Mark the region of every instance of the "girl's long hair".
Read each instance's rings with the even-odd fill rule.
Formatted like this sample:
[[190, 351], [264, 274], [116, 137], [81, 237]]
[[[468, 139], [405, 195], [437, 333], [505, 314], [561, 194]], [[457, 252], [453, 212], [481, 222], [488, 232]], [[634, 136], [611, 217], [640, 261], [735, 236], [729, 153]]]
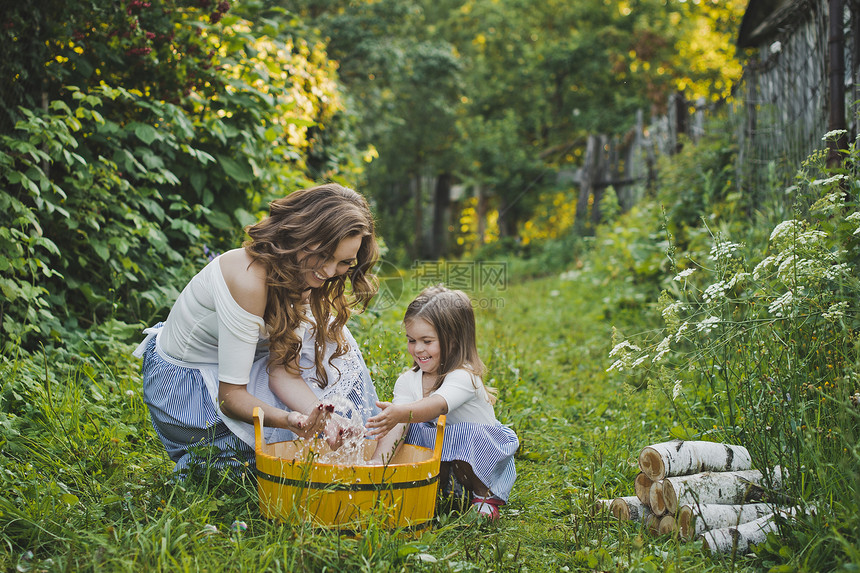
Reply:
[[[469, 296], [459, 290], [452, 290], [438, 284], [424, 289], [407, 308], [403, 322], [407, 323], [417, 318], [425, 320], [435, 329], [440, 344], [440, 361], [437, 373], [437, 379], [431, 391], [438, 390], [447, 374], [457, 369], [465, 369], [481, 379], [487, 369], [478, 354], [476, 336], [476, 323], [473, 309]], [[413, 363], [413, 371], [420, 368], [417, 363]], [[490, 402], [495, 402], [494, 397], [490, 392]]]
[[346, 353], [348, 349], [343, 330], [353, 308], [364, 310], [378, 290], [378, 284], [371, 272], [379, 257], [373, 217], [367, 201], [358, 193], [333, 182], [312, 188], [296, 191], [283, 198], [270, 202], [270, 216], [245, 229], [250, 238], [242, 244], [252, 258], [265, 266], [267, 274], [267, 300], [263, 318], [269, 330], [270, 365], [283, 365], [288, 371], [298, 374], [294, 365], [301, 351], [302, 341], [295, 331], [303, 321], [309, 322], [303, 313], [302, 292], [308, 288], [303, 277], [306, 270], [299, 262], [300, 258], [317, 259], [323, 262], [331, 258], [341, 240], [358, 236], [361, 242], [355, 262], [345, 274], [329, 278], [321, 287], [310, 289], [309, 304], [314, 320], [316, 382], [322, 389], [329, 384], [323, 362], [327, 344], [334, 341], [336, 349], [329, 361]]

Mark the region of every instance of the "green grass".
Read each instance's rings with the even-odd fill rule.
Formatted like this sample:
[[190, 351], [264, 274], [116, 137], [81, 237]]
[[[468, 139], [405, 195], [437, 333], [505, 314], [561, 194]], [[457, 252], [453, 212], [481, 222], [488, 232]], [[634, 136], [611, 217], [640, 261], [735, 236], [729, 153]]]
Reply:
[[[832, 500], [833, 511], [800, 525], [789, 540], [772, 537], [756, 556], [712, 557], [703, 553], [701, 543], [652, 536], [638, 523], [620, 522], [594, 511], [595, 499], [632, 495], [637, 456], [643, 446], [673, 438], [673, 428], [695, 427], [710, 406], [706, 393], [689, 394], [695, 403], [674, 409], [651, 373], [626, 378], [608, 372], [610, 350], [620, 338], [659, 338], [658, 274], [672, 285], [661, 236], [653, 230], [660, 217], [642, 207], [635, 210], [614, 231], [598, 237], [565, 278], [519, 279], [512, 264], [505, 290], [476, 291], [480, 354], [490, 369], [486, 381], [501, 392], [496, 415], [516, 430], [522, 444], [516, 458], [518, 478], [501, 520], [488, 525], [470, 515], [440, 513], [433, 529], [418, 535], [380, 530], [373, 522], [360, 538], [343, 537], [299, 523], [277, 523], [261, 518], [253, 478], [211, 472], [179, 484], [172, 479], [172, 466], [154, 432], [142, 400], [138, 361], [129, 357], [132, 348], [103, 333], [71, 346], [89, 351], [54, 349], [43, 355], [0, 358], [0, 570], [47, 571], [765, 571], [851, 570], [859, 562], [857, 498]], [[399, 321], [414, 289], [407, 288], [394, 308], [357, 317], [352, 324], [382, 398], [389, 399], [395, 378], [409, 362]], [[733, 346], [724, 363], [728, 371], [744, 365], [751, 354]], [[840, 476], [857, 472], [856, 447], [844, 456]], [[675, 371], [689, 384], [695, 374], [681, 362]], [[856, 346], [845, 347], [844, 363], [856, 364]], [[837, 459], [823, 454], [815, 458], [823, 468]], [[822, 492], [855, 491], [849, 482]], [[807, 375], [802, 366], [793, 366], [793, 380]], [[854, 409], [844, 413], [845, 424], [853, 424]], [[248, 526], [244, 531], [233, 530], [240, 521]], [[745, 427], [756, 430], [754, 419]]]
[[[2, 436], [0, 506], [0, 568], [5, 570], [96, 571], [266, 570], [271, 571], [457, 571], [662, 570], [670, 562], [676, 570], [721, 570], [722, 564], [704, 558], [696, 545], [682, 546], [668, 539], [652, 539], [636, 524], [616, 522], [593, 512], [594, 499], [631, 494], [637, 453], [642, 446], [666, 438], [664, 417], [652, 404], [646, 392], [633, 393], [605, 374], [612, 329], [604, 314], [606, 288], [597, 288], [589, 281], [564, 281], [554, 278], [517, 283], [514, 276], [506, 290], [473, 296], [495, 298], [500, 308], [478, 311], [481, 353], [489, 367], [488, 382], [500, 389], [499, 418], [516, 429], [522, 444], [517, 457], [518, 480], [499, 524], [483, 524], [466, 515], [443, 514], [434, 529], [417, 537], [372, 529], [356, 540], [298, 525], [270, 522], [260, 517], [253, 480], [209, 473], [204, 479], [177, 484], [171, 480], [171, 467], [151, 427], [141, 396], [136, 362], [116, 350], [105, 362], [90, 357], [65, 365], [43, 357], [4, 359], [2, 366]], [[356, 319], [355, 329], [383, 398], [389, 398], [394, 379], [408, 363], [399, 322], [408, 292], [397, 308]], [[230, 531], [236, 521], [249, 525], [245, 532]]]

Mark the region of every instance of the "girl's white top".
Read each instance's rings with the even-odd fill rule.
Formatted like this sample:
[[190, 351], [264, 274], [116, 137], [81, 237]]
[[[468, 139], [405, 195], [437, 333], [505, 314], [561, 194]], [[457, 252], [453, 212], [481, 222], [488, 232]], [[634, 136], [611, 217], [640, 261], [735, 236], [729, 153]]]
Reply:
[[[430, 394], [442, 396], [446, 400], [448, 407], [448, 412], [446, 416], [446, 424], [465, 422], [484, 424], [498, 424], [494, 410], [481, 378], [463, 369], [457, 369], [446, 375], [441, 386]], [[394, 386], [392, 404], [406, 404], [423, 399], [422, 378], [422, 372], [410, 369], [399, 376]]]
[[183, 362], [218, 364], [218, 379], [227, 383], [245, 385], [249, 383], [249, 375], [255, 359], [265, 352], [267, 343], [267, 330], [263, 319], [243, 309], [233, 298], [226, 283], [217, 257], [189, 281], [172, 307], [158, 340], [160, 348], [168, 355]]

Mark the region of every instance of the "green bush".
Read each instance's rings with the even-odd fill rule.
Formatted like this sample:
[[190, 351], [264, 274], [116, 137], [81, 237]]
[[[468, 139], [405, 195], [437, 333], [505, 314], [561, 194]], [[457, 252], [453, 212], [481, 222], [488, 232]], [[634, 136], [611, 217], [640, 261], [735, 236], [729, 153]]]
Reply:
[[358, 150], [341, 146], [338, 132], [314, 142], [311, 128], [328, 121], [342, 108], [332, 66], [319, 45], [294, 37], [293, 23], [251, 1], [228, 14], [229, 3], [161, 1], [154, 3], [135, 1], [126, 6], [112, 5], [96, 9], [78, 2], [35, 16], [15, 10], [4, 32], [20, 43], [26, 34], [50, 30], [57, 36], [27, 55], [27, 74], [43, 73], [44, 107], [29, 100], [24, 89], [4, 91], [3, 110], [15, 127], [0, 134], [0, 208], [10, 215], [0, 223], [0, 249], [10, 255], [1, 261], [0, 352], [76, 343], [87, 329], [124, 335], [163, 316], [187, 279], [206, 262], [207, 253], [239, 246], [242, 226], [255, 221], [269, 200], [309, 184], [309, 173], [332, 179], [353, 171]]
[[[796, 217], [775, 225], [766, 244], [741, 244], [722, 234], [714, 236], [708, 259], [674, 260], [675, 276], [668, 281], [659, 306], [667, 325], [653, 338], [620, 341], [612, 351], [612, 370], [641, 379], [644, 375], [675, 411], [674, 436], [745, 444], [757, 466], [772, 480], [778, 465], [785, 483], [776, 501], [816, 510], [796, 526], [782, 528], [791, 550], [778, 554], [807, 570], [832, 569], [846, 549], [845, 540], [857, 540], [856, 520], [842, 520], [843, 516], [858, 513], [857, 496], [860, 486], [856, 470], [860, 454], [860, 341], [856, 335], [860, 326], [860, 227], [858, 163], [860, 150], [852, 143], [845, 166], [831, 171], [824, 166], [824, 153], [815, 153], [798, 174]], [[826, 532], [819, 529], [823, 523], [831, 524]]]

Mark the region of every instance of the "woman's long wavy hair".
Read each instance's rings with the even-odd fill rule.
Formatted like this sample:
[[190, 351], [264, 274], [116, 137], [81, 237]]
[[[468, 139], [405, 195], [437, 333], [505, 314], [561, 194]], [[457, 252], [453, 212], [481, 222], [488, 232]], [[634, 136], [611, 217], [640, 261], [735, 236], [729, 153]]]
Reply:
[[[404, 325], [415, 319], [423, 319], [435, 329], [440, 347], [440, 357], [436, 381], [431, 391], [435, 391], [440, 387], [446, 375], [457, 369], [465, 369], [481, 379], [487, 369], [478, 354], [476, 335], [476, 321], [471, 301], [465, 293], [459, 290], [452, 290], [440, 285], [436, 285], [424, 289], [409, 305], [404, 315]], [[495, 389], [486, 387], [491, 404], [495, 402]], [[420, 370], [418, 363], [413, 363], [413, 370]]]
[[363, 311], [378, 290], [378, 282], [371, 272], [379, 257], [373, 217], [365, 197], [354, 191], [332, 182], [312, 188], [296, 191], [285, 197], [271, 202], [269, 216], [245, 229], [250, 238], [243, 245], [251, 257], [266, 267], [268, 280], [266, 309], [263, 317], [269, 331], [270, 365], [282, 365], [295, 374], [303, 340], [294, 332], [302, 321], [309, 322], [303, 313], [302, 292], [308, 289], [303, 277], [306, 269], [299, 260], [320, 260], [320, 267], [333, 256], [340, 242], [345, 238], [361, 237], [361, 243], [354, 263], [345, 274], [329, 278], [321, 287], [310, 289], [309, 304], [314, 320], [316, 382], [322, 389], [329, 384], [323, 362], [327, 343], [334, 342], [337, 348], [328, 362], [346, 353], [348, 349], [343, 330], [353, 308]]

